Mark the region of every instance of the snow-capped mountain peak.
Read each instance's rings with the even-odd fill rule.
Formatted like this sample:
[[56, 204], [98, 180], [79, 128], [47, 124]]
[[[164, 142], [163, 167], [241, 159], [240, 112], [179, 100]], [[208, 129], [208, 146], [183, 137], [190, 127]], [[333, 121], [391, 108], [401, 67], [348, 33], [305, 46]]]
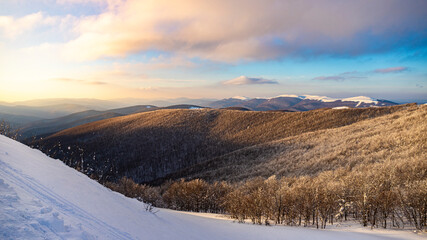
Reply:
[[357, 97], [344, 98], [340, 100], [343, 101], [349, 101], [365, 103], [370, 103], [377, 104], [378, 102], [378, 101], [372, 98], [365, 96], [355, 96]]
[[398, 104], [396, 103], [385, 100], [379, 100], [366, 96], [360, 96], [341, 98], [335, 98], [326, 96], [314, 95], [307, 95], [284, 94], [273, 97], [257, 97], [251, 98], [238, 96], [213, 102], [208, 106], [214, 108], [237, 107], [243, 107], [248, 109], [257, 111], [274, 110], [306, 111], [321, 108], [331, 108], [345, 106], [352, 108], [380, 106], [390, 106]]
[[252, 99], [251, 98], [243, 96], [235, 96], [231, 98], [233, 99], [244, 100], [244, 101], [248, 100]]
[[275, 97], [272, 98], [286, 97], [294, 98], [298, 98], [298, 95], [290, 94], [282, 94], [284, 95], [279, 95]]
[[311, 100], [315, 100], [323, 102], [334, 102], [338, 100], [339, 100], [339, 99], [327, 97], [327, 96], [308, 95], [300, 95], [302, 96], [298, 96], [298, 98], [303, 99]]
[[289, 94], [285, 94], [283, 95], [279, 95], [275, 97], [269, 99], [284, 97], [297, 98], [305, 100], [314, 100], [324, 102], [329, 102], [342, 101], [367, 103], [371, 103], [376, 104], [379, 102], [374, 99], [366, 96], [360, 96], [345, 98], [334, 98], [325, 96], [313, 95], [299, 95]]

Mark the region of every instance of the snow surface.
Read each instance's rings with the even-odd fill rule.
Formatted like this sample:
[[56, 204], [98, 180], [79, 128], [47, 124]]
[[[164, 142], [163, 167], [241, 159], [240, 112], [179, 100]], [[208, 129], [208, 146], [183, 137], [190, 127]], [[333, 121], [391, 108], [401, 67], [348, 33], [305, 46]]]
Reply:
[[193, 110], [204, 109], [201, 107], [191, 107], [188, 109]]
[[280, 95], [273, 98], [284, 97], [297, 98], [300, 96], [296, 95], [291, 95], [293, 94], [289, 95], [285, 94], [286, 95]]
[[333, 109], [349, 109], [349, 107], [347, 106], [341, 106], [332, 108]]
[[398, 231], [372, 230], [360, 227], [356, 229], [348, 228], [324, 230], [319, 230], [300, 227], [266, 226], [233, 223], [232, 221], [218, 218], [211, 214], [193, 214], [161, 209], [156, 213], [146, 212], [144, 203], [125, 197], [106, 188], [79, 172], [64, 165], [61, 161], [52, 159], [37, 150], [32, 149], [22, 144], [0, 135], [0, 239], [114, 239], [172, 239], [181, 240], [204, 239], [208, 240], [215, 239], [305, 239], [313, 240], [334, 239], [420, 239], [423, 237], [410, 232]]
[[[354, 102], [358, 102], [357, 106], [358, 106], [362, 103], [367, 103], [378, 104], [378, 101], [366, 96], [359, 96], [347, 98], [333, 98], [325, 96], [311, 95], [299, 95], [301, 96], [293, 95], [279, 95], [275, 97], [273, 97], [273, 98], [282, 97], [290, 97], [303, 99], [310, 100], [314, 100], [324, 102], [347, 101]], [[271, 98], [267, 98], [267, 99], [271, 99]]]
[[371, 103], [376, 104], [379, 102], [369, 97], [365, 96], [356, 96], [358, 97], [344, 98], [340, 100], [343, 101], [349, 101], [363, 103]]
[[243, 96], [235, 96], [231, 98], [233, 99], [244, 100], [244, 101], [248, 100], [252, 99], [251, 98]]
[[315, 100], [323, 102], [334, 102], [340, 100], [338, 99], [332, 98], [325, 96], [309, 95], [303, 95], [298, 97], [302, 99]]

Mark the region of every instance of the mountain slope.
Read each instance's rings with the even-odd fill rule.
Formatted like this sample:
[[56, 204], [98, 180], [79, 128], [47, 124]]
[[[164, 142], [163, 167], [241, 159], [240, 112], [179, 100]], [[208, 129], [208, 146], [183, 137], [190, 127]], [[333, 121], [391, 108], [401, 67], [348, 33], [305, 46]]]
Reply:
[[106, 188], [84, 175], [66, 166], [62, 162], [50, 158], [38, 151], [29, 148], [19, 143], [0, 135], [0, 238], [5, 240], [14, 239], [150, 239], [175, 239], [179, 240], [206, 239], [314, 239], [322, 240], [327, 239], [421, 239], [422, 237], [407, 232], [387, 231], [372, 231], [364, 229], [322, 230], [277, 226], [273, 227], [234, 223], [224, 220], [201, 217], [165, 209], [160, 209], [156, 214], [145, 211], [145, 204], [134, 199], [127, 198]]
[[32, 137], [41, 136], [48, 134], [52, 134], [58, 131], [77, 126], [82, 124], [114, 117], [123, 116], [120, 114], [107, 112], [107, 113], [102, 112], [93, 110], [86, 111], [75, 113], [61, 117], [52, 119], [41, 120], [30, 123], [24, 126], [20, 130], [20, 139], [24, 139]]
[[211, 181], [217, 180], [239, 181], [258, 176], [267, 177], [273, 175], [280, 176], [291, 176], [314, 175], [326, 171], [336, 169], [341, 167], [349, 169], [360, 168], [369, 168], [376, 165], [387, 164], [410, 166], [427, 169], [427, 120], [427, 105], [407, 107], [407, 109], [373, 119], [369, 119], [346, 126], [330, 129], [314, 131], [242, 149], [236, 151], [191, 167], [167, 177], [178, 179], [182, 177], [193, 178], [200, 178]]
[[153, 111], [161, 109], [194, 109], [203, 108], [203, 107], [192, 105], [175, 105], [161, 108], [151, 105], [139, 105], [102, 111], [91, 110], [75, 113], [61, 117], [52, 119], [46, 119], [33, 122], [25, 125], [20, 129], [19, 128], [20, 134], [19, 140], [33, 140], [30, 138], [34, 137], [38, 138], [47, 136], [53, 134], [62, 130], [74, 127], [88, 123], [106, 119], [138, 113], [145, 112]]
[[53, 104], [55, 105], [43, 106], [36, 106], [14, 105], [0, 105], [0, 113], [25, 116], [40, 118], [43, 119], [55, 118], [78, 112], [84, 111], [91, 110], [91, 108], [86, 106], [74, 104]]
[[65, 129], [100, 120], [121, 116], [142, 112], [147, 111], [152, 111], [157, 109], [157, 107], [149, 105], [139, 105], [128, 107], [108, 110], [106, 111], [101, 111], [91, 110], [80, 112], [75, 113], [61, 117], [52, 119], [46, 119], [33, 122], [27, 124], [20, 129], [20, 139], [24, 139], [34, 137], [44, 137], [45, 135], [52, 134]]
[[385, 115], [406, 108], [406, 105], [382, 108], [347, 109], [343, 110], [324, 109], [306, 112], [264, 112], [221, 110], [206, 109], [200, 110], [162, 110], [136, 114], [94, 122], [62, 131], [37, 142], [45, 152], [56, 158], [62, 159], [69, 165], [77, 168], [97, 178], [115, 180], [123, 176], [128, 176], [139, 182], [151, 181], [183, 169], [219, 156], [247, 147], [305, 133], [322, 129], [334, 128], [351, 124], [366, 119]]
[[10, 114], [0, 113], [0, 121], [4, 121], [11, 125], [11, 127], [16, 129], [21, 127], [31, 122], [37, 121], [41, 120], [41, 118], [29, 116], [16, 115]]
[[348, 230], [341, 231], [319, 230], [278, 226], [272, 227], [233, 223], [229, 221], [200, 217], [164, 209], [154, 214], [146, 211], [143, 203], [133, 199], [127, 198], [104, 187], [83, 174], [65, 166], [62, 162], [50, 158], [38, 151], [29, 148], [4, 136], [0, 136], [0, 238], [5, 240], [14, 239], [141, 239], [237, 239], [296, 239], [387, 239], [391, 236], [396, 238], [419, 239], [416, 235], [410, 233], [382, 232], [359, 232]]

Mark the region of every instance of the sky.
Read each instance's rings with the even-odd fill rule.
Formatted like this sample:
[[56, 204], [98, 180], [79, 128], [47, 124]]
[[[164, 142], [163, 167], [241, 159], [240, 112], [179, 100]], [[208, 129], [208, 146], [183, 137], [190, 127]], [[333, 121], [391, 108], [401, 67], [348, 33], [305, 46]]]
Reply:
[[366, 96], [403, 102], [427, 102], [427, 0], [218, 0], [214, 1], [192, 0], [0, 0], [0, 100], [9, 102], [45, 98], [149, 99], [194, 98], [224, 98], [236, 96], [257, 97], [269, 97], [285, 94], [306, 94], [339, 97]]

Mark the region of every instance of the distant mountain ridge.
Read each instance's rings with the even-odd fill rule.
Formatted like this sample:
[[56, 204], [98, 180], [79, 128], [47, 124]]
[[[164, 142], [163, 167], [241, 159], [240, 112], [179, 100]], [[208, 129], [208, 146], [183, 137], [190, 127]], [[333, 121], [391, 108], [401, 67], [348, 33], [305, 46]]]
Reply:
[[[31, 122], [24, 125], [19, 129], [19, 139], [22, 140], [34, 137], [38, 138], [47, 136], [54, 133], [58, 132], [62, 130], [97, 121], [117, 117], [138, 113], [158, 110], [161, 109], [195, 109], [204, 108], [199, 106], [193, 105], [178, 105], [170, 106], [165, 108], [161, 108], [151, 105], [137, 105], [128, 107], [107, 110], [105, 111], [90, 110], [74, 113], [64, 116], [58, 118], [48, 119], [44, 119], [36, 121]], [[0, 117], [2, 116], [0, 113]]]
[[[44, 136], [72, 127], [91, 122], [140, 112], [151, 111], [161, 109], [196, 109], [208, 107], [209, 108], [251, 111], [278, 111], [289, 112], [306, 111], [323, 108], [334, 108], [336, 109], [393, 106], [398, 104], [390, 101], [377, 99], [364, 96], [345, 98], [333, 98], [325, 96], [307, 95], [279, 95], [279, 96], [268, 98], [252, 98], [240, 96], [219, 100], [181, 98], [170, 100], [170, 103], [176, 103], [163, 107], [159, 107], [151, 104], [129, 105], [136, 100], [127, 103], [123, 102], [117, 102], [93, 99], [68, 99], [50, 99], [45, 99], [11, 103], [0, 105], [0, 120], [4, 120], [16, 129], [20, 128], [21, 134], [21, 139]], [[118, 108], [112, 108], [112, 106], [125, 106]], [[27, 105], [16, 105], [18, 104], [29, 104]], [[201, 104], [193, 104], [198, 102]]]
[[89, 107], [81, 105], [73, 104], [53, 104], [55, 105], [37, 106], [15, 105], [0, 105], [0, 113], [4, 114], [24, 116], [29, 117], [33, 117], [43, 119], [55, 118], [63, 116], [70, 114], [90, 110], [94, 110]]
[[361, 96], [346, 98], [331, 98], [326, 96], [306, 95], [281, 95], [271, 98], [256, 98], [236, 97], [224, 99], [210, 103], [208, 107], [217, 108], [240, 107], [258, 111], [279, 110], [302, 111], [306, 111], [321, 108], [328, 108], [345, 107], [356, 108], [382, 106], [390, 106], [397, 105], [397, 103], [385, 100], [375, 99], [365, 96]]

